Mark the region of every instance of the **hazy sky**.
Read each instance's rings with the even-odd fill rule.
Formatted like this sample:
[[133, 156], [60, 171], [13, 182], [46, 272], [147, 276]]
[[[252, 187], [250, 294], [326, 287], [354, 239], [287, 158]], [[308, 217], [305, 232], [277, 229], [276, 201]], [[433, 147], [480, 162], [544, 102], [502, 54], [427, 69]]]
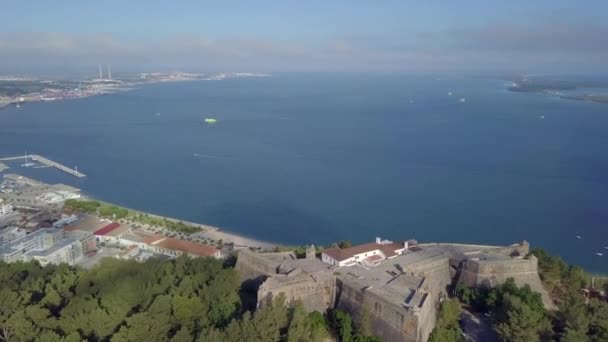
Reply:
[[3, 0], [0, 10], [0, 65], [1, 69], [55, 66], [87, 67], [109, 62], [117, 69], [159, 67], [204, 70], [280, 71], [284, 70], [437, 72], [471, 73], [504, 71], [527, 73], [573, 73], [608, 72], [608, 1], [509, 0], [457, 1], [306, 0], [302, 1], [158, 1], [154, 0], [52, 1]]

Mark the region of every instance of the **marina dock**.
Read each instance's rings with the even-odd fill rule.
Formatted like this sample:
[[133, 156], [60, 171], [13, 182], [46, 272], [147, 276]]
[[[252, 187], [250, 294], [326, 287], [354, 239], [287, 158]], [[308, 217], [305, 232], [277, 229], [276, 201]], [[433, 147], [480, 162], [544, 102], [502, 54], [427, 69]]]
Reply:
[[28, 157], [31, 160], [38, 162], [46, 166], [55, 168], [76, 177], [81, 178], [86, 177], [86, 175], [78, 171], [77, 168], [72, 169], [61, 164], [48, 159], [39, 155], [26, 155], [22, 156], [10, 157], [4, 158], [0, 158], [0, 162], [3, 161], [13, 161], [22, 159], [27, 161]]

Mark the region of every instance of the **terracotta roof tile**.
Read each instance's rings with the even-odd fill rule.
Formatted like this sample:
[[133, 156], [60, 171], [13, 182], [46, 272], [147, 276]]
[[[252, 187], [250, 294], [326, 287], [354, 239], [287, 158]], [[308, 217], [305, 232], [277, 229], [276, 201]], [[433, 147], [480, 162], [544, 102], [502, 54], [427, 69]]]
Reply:
[[154, 244], [160, 241], [165, 238], [165, 236], [160, 234], [136, 234], [139, 236], [143, 238], [143, 243], [148, 244]]
[[120, 225], [119, 223], [115, 222], [113, 222], [93, 232], [95, 233], [92, 234], [101, 236], [106, 235], [113, 230], [119, 227]]
[[129, 227], [125, 225], [120, 225], [120, 226], [116, 228], [105, 234], [105, 235], [110, 236], [117, 236], [126, 232], [129, 230]]
[[167, 249], [180, 251], [191, 254], [199, 256], [206, 256], [204, 257], [214, 256], [219, 251], [214, 247], [210, 246], [172, 238], [167, 238], [153, 245]]

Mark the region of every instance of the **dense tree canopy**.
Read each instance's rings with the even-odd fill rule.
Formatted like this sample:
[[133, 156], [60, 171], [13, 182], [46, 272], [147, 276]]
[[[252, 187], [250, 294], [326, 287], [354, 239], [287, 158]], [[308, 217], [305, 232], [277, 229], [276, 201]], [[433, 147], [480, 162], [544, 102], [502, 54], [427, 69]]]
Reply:
[[462, 341], [462, 331], [460, 327], [459, 320], [461, 310], [460, 303], [455, 299], [447, 299], [442, 302], [438, 315], [437, 324], [429, 337], [429, 342], [455, 342]]
[[191, 259], [185, 257], [170, 261], [152, 259], [143, 264], [113, 259], [104, 259], [101, 264], [89, 271], [62, 265], [41, 267], [35, 263], [0, 264], [0, 335], [5, 341], [58, 340], [166, 341], [171, 339], [192, 341], [202, 329], [222, 328], [235, 317], [239, 308], [239, 279], [234, 269], [225, 269], [220, 261], [212, 259]]
[[69, 199], [65, 201], [64, 206], [68, 209], [75, 211], [83, 212], [91, 214], [96, 213], [101, 204], [100, 202], [92, 200], [85, 200]]
[[[0, 341], [59, 341], [63, 342], [96, 341], [116, 341], [120, 342], [155, 341], [187, 342], [198, 341], [236, 342], [245, 341], [286, 341], [290, 342], [323, 340], [333, 334], [325, 316], [318, 312], [306, 313], [302, 302], [286, 303], [282, 296], [253, 314], [242, 309], [239, 277], [234, 269], [221, 261], [209, 258], [192, 259], [183, 256], [173, 260], [150, 259], [144, 263], [114, 259], [106, 259], [89, 271], [65, 265], [50, 265], [43, 267], [36, 263], [0, 263]], [[347, 338], [342, 341], [377, 341], [354, 331], [352, 325], [341, 325], [340, 335]], [[341, 312], [341, 322], [352, 322], [350, 315]]]
[[590, 275], [579, 267], [568, 265], [558, 257], [553, 256], [541, 249], [536, 249], [531, 252], [539, 259], [539, 273], [544, 284], [551, 293], [559, 307], [559, 311], [555, 313], [554, 318], [555, 334], [560, 341], [608, 341], [608, 303], [595, 298], [587, 300], [581, 293], [581, 289], [586, 288], [590, 283]]
[[479, 310], [492, 312], [495, 329], [503, 341], [539, 341], [552, 334], [550, 320], [544, 309], [541, 295], [533, 290], [528, 286], [518, 287], [511, 277], [504, 284], [492, 289], [481, 288], [477, 289], [467, 288], [459, 288], [457, 292], [460, 299], [465, 303]]

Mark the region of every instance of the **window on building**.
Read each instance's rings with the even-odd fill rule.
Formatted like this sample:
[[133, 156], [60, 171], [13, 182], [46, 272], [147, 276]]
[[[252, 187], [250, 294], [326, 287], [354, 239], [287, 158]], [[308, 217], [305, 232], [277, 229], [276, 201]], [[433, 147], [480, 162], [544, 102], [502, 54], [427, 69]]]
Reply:
[[374, 305], [374, 309], [376, 314], [379, 315], [381, 315], [382, 311], [382, 307], [381, 304], [376, 302]]
[[403, 314], [399, 312], [395, 312], [396, 314], [396, 320], [400, 325], [400, 327], [403, 327], [404, 323], [404, 318]]

